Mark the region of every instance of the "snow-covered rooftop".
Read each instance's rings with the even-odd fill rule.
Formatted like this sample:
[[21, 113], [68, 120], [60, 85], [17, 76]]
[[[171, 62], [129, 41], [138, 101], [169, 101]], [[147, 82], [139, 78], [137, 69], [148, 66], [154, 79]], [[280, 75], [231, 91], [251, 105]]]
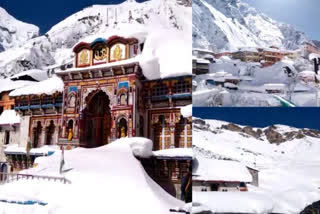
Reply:
[[153, 152], [153, 156], [160, 157], [176, 158], [178, 157], [187, 158], [191, 158], [193, 157], [193, 153], [192, 148], [173, 148], [171, 149], [167, 149], [155, 151]]
[[4, 110], [1, 115], [0, 118], [0, 125], [5, 125], [20, 124], [20, 116], [13, 110]]
[[11, 80], [18, 79], [24, 76], [29, 76], [38, 81], [42, 81], [48, 78], [48, 76], [47, 71], [36, 69], [31, 69], [33, 70], [29, 70], [21, 72], [10, 77]]
[[195, 156], [193, 174], [194, 175], [193, 180], [212, 181], [216, 181], [237, 182], [252, 182], [252, 177], [245, 165], [241, 164], [240, 162], [210, 159], [199, 156]]
[[63, 90], [64, 84], [62, 80], [58, 77], [54, 75], [50, 78], [40, 82], [36, 82], [32, 84], [22, 88], [17, 89], [13, 91], [8, 95], [13, 96], [32, 95], [38, 95], [45, 94], [50, 95], [55, 93], [56, 92], [62, 92]]
[[23, 87], [34, 83], [35, 82], [29, 81], [12, 81], [11, 79], [7, 78], [5, 79], [0, 79], [0, 93], [2, 92], [9, 91]]

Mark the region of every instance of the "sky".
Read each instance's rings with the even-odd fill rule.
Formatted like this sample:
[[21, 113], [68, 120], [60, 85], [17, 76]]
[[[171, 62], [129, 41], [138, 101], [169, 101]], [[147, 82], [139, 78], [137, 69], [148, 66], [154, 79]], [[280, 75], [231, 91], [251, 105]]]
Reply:
[[245, 2], [272, 18], [278, 21], [283, 22], [289, 24], [293, 26], [298, 30], [305, 32], [309, 38], [320, 41], [320, 22], [319, 24], [320, 16], [320, 0], [242, 0]]
[[[17, 19], [21, 21], [36, 25], [40, 28], [40, 33], [43, 34], [47, 32], [53, 26], [59, 22], [63, 20], [69, 16], [81, 10], [86, 7], [90, 6], [94, 4], [119, 4], [125, 0], [50, 0], [0, 0], [0, 7], [4, 8], [9, 14], [13, 16]], [[139, 3], [145, 0], [135, 0]]]
[[250, 107], [246, 107], [236, 108], [232, 107], [228, 108], [222, 107], [224, 108], [218, 107], [214, 108], [210, 107], [193, 107], [193, 116], [205, 119], [213, 119], [225, 121], [234, 123], [242, 125], [247, 125], [260, 128], [276, 124], [280, 124], [287, 125], [299, 128], [307, 128], [320, 130], [320, 108], [282, 108], [264, 107], [260, 108]]

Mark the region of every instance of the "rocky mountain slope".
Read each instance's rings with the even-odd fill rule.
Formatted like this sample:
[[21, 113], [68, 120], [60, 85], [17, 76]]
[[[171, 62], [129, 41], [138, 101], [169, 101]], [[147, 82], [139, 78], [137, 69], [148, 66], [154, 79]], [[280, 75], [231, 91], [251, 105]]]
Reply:
[[10, 48], [21, 45], [24, 42], [39, 35], [39, 29], [37, 26], [30, 24], [25, 23], [20, 21], [16, 19], [12, 16], [4, 9], [0, 7], [0, 52], [4, 51]]
[[138, 3], [133, 0], [128, 0], [118, 5], [94, 5], [72, 15], [54, 26], [44, 35], [28, 40], [22, 47], [14, 47], [0, 53], [0, 64], [1, 76], [4, 77], [26, 70], [35, 68], [40, 69], [45, 67], [54, 65], [58, 66], [68, 63], [72, 63], [73, 58], [72, 47], [78, 42], [84, 40], [92, 41], [96, 38], [100, 36], [105, 38], [113, 35], [126, 36], [130, 36], [134, 35], [138, 37], [145, 36], [151, 32], [161, 29], [165, 29], [182, 32], [186, 35], [191, 35], [191, 24], [190, 19], [185, 17], [191, 17], [191, 5], [189, 0], [179, 0], [175, 1], [167, 0], [160, 1], [154, 0], [147, 1], [143, 3]]
[[259, 12], [254, 8], [245, 3], [241, 2], [241, 0], [193, 0], [193, 46], [196, 47], [217, 50], [229, 50], [233, 51], [240, 47], [247, 46], [253, 46], [251, 47], [261, 46], [268, 47], [272, 45], [293, 50], [298, 48], [300, 44], [306, 41], [310, 41], [304, 33], [297, 30], [288, 24], [280, 23]]

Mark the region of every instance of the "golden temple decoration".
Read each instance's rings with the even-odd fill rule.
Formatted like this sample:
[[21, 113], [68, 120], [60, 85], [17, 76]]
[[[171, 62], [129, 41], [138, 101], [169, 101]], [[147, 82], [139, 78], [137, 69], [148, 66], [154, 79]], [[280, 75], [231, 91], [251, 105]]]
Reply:
[[80, 64], [87, 64], [88, 62], [88, 55], [87, 50], [86, 52], [85, 50], [81, 52], [80, 55], [80, 61], [79, 59]]
[[121, 137], [126, 137], [125, 128], [126, 127], [122, 126], [120, 131], [121, 133], [120, 137], [123, 138]]
[[107, 56], [107, 51], [105, 47], [101, 47], [103, 48], [97, 48], [95, 51], [94, 55], [94, 59], [98, 60], [99, 61], [105, 59]]
[[69, 128], [68, 131], [68, 136], [67, 140], [70, 141], [73, 139], [73, 133], [71, 128]]
[[113, 51], [113, 58], [116, 60], [121, 60], [122, 58], [122, 49], [121, 49], [119, 44], [116, 44], [116, 46], [114, 50]]

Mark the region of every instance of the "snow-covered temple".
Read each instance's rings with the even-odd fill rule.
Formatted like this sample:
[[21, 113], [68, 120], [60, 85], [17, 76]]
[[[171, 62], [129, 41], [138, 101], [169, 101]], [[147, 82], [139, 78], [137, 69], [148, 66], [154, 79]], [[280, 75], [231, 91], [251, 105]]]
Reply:
[[[134, 137], [139, 136], [148, 138], [153, 141], [153, 150], [160, 150], [176, 148], [190, 148], [192, 143], [192, 133], [191, 116], [182, 116], [181, 108], [192, 103], [192, 85], [191, 68], [190, 75], [171, 75], [167, 77], [155, 77], [154, 73], [159, 71], [159, 62], [146, 63], [143, 57], [144, 41], [136, 38], [128, 38], [113, 36], [106, 39], [98, 38], [91, 42], [80, 42], [74, 46], [73, 51], [75, 56], [73, 68], [58, 71], [54, 74], [49, 74], [50, 78], [10, 91], [10, 97], [15, 99], [14, 108], [21, 118], [20, 125], [20, 131], [17, 144], [21, 147], [27, 148], [28, 143], [33, 148], [39, 148], [45, 146], [58, 145], [62, 148], [67, 149], [78, 147], [92, 148], [104, 145], [123, 137]], [[152, 164], [159, 171], [166, 171], [159, 174], [148, 171], [152, 174], [158, 174], [154, 179], [179, 182], [184, 172], [188, 170], [191, 163], [191, 157], [161, 157], [155, 156], [150, 160], [140, 160], [147, 165]], [[19, 170], [25, 168], [26, 164], [13, 164], [13, 158], [9, 158], [13, 170]], [[14, 150], [7, 149], [7, 156], [14, 157]], [[26, 161], [24, 157], [15, 157], [14, 160]], [[179, 186], [174, 187], [178, 190]]]

